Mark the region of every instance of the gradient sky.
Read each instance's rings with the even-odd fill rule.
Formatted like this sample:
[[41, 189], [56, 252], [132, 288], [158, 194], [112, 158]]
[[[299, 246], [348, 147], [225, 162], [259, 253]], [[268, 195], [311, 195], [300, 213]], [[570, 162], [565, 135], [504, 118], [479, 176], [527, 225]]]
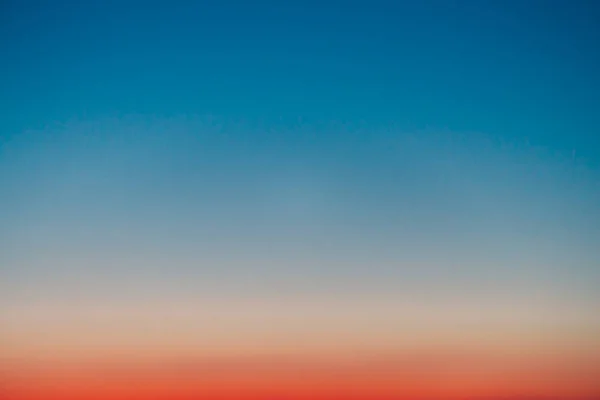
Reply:
[[546, 346], [569, 342], [570, 357], [600, 353], [600, 273], [600, 9], [594, 1], [527, 1], [328, 2], [320, 1], [77, 2], [3, 1], [0, 7], [0, 313], [3, 336], [0, 348], [15, 360], [106, 356], [112, 352], [126, 358], [161, 356], [251, 357], [271, 354], [322, 355], [401, 353], [414, 349], [481, 347], [491, 356], [506, 355], [516, 342], [528, 349], [533, 363]]

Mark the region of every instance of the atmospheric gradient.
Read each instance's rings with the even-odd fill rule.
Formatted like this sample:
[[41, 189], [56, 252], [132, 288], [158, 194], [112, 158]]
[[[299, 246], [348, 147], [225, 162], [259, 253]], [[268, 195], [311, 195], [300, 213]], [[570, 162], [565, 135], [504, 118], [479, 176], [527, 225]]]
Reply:
[[0, 398], [10, 400], [600, 400], [600, 6], [594, 1], [294, 1], [7, 1], [0, 2]]

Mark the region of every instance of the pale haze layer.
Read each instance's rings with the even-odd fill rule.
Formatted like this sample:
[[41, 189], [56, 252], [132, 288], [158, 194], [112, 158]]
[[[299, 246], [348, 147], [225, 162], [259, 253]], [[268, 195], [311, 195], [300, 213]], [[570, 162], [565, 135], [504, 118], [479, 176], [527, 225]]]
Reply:
[[[285, 130], [285, 137], [242, 125], [226, 126], [202, 119], [145, 120], [132, 118], [68, 123], [48, 130], [27, 132], [4, 145], [3, 187], [10, 189], [4, 197], [3, 305], [11, 328], [48, 329], [34, 324], [52, 324], [51, 313], [60, 318], [98, 318], [95, 313], [85, 317], [86, 305], [107, 318], [129, 310], [132, 322], [137, 309], [143, 324], [161, 316], [161, 304], [175, 312], [190, 306], [197, 313], [180, 311], [196, 324], [202, 324], [202, 313], [220, 315], [220, 307], [241, 306], [239, 329], [260, 329], [252, 324], [244, 325], [244, 318], [265, 318], [263, 330], [277, 332], [278, 319], [295, 321], [303, 328], [287, 339], [307, 338], [303, 330], [323, 329], [326, 312], [358, 325], [350, 330], [341, 323], [336, 334], [348, 337], [363, 331], [387, 335], [417, 328], [419, 319], [437, 321], [451, 331], [460, 323], [491, 324], [481, 337], [538, 326], [540, 336], [553, 325], [576, 330], [598, 329], [597, 318], [591, 320], [598, 303], [597, 202], [595, 173], [573, 159], [525, 144], [501, 143], [481, 134], [353, 130], [334, 126], [321, 130], [299, 127]], [[380, 313], [382, 326], [367, 324]], [[322, 135], [329, 136], [326, 144], [318, 142]], [[128, 330], [115, 322], [112, 329]]]

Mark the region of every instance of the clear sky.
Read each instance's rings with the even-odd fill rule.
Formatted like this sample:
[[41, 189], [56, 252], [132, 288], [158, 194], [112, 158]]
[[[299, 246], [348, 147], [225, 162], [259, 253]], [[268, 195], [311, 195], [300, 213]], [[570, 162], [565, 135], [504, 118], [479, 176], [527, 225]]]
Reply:
[[[12, 358], [25, 359], [58, 352], [64, 356], [97, 346], [132, 346], [129, 338], [169, 317], [178, 332], [146, 336], [153, 350], [177, 341], [187, 354], [243, 355], [292, 351], [335, 352], [336, 345], [381, 347], [393, 351], [472, 337], [493, 348], [542, 336], [584, 344], [591, 332], [600, 332], [600, 100], [600, 6], [594, 1], [181, 1], [159, 2], [109, 1], [3, 1], [0, 6], [0, 312]], [[216, 320], [209, 330], [201, 329], [213, 316]], [[68, 347], [76, 337], [83, 345]]]

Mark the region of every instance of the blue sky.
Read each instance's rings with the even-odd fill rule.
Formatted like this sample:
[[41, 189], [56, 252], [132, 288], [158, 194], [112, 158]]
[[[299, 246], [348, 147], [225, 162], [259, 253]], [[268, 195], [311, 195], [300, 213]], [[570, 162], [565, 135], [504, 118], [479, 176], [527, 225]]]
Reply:
[[295, 124], [300, 117], [306, 124], [336, 121], [416, 129], [427, 127], [483, 132], [515, 140], [530, 137], [535, 143], [597, 155], [589, 146], [596, 145], [598, 97], [598, 7], [592, 2], [476, 2], [278, 2], [183, 2], [155, 4], [128, 2], [58, 2], [6, 2], [2, 32], [4, 62], [2, 108], [8, 111], [3, 130], [8, 133], [74, 118], [87, 118], [135, 113], [158, 116], [212, 114], [226, 118], [272, 123]]
[[227, 287], [237, 280], [272, 282], [291, 279], [306, 287], [340, 285], [344, 279], [381, 287], [413, 279], [475, 285], [540, 285], [556, 292], [561, 285], [576, 293], [594, 293], [598, 277], [600, 143], [599, 8], [594, 2], [488, 1], [428, 2], [200, 2], [16, 2], [2, 3], [0, 34], [2, 56], [0, 106], [0, 230], [3, 273], [14, 288], [75, 274], [117, 281], [127, 275], [178, 284], [194, 279]]

